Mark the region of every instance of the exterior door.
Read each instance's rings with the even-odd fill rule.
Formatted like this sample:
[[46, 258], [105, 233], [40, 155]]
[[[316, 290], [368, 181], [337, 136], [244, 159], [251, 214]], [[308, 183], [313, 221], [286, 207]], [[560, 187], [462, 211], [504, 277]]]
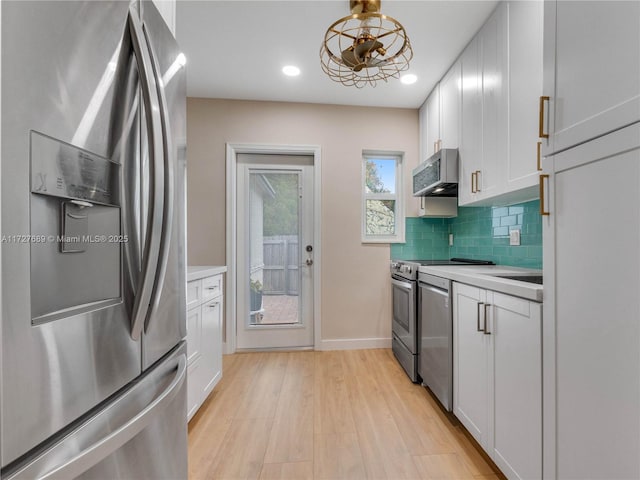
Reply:
[[251, 155], [239, 154], [238, 160], [237, 287], [237, 348], [242, 349], [306, 347], [313, 346], [313, 227], [314, 223], [313, 192], [313, 156]]

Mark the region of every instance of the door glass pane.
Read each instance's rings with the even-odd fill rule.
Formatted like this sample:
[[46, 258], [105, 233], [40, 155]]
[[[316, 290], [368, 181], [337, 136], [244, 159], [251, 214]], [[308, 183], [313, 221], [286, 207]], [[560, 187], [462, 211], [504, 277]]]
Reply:
[[249, 229], [250, 272], [249, 293], [249, 325], [296, 324], [300, 322], [300, 259], [299, 236], [300, 178], [298, 172], [273, 172], [250, 170]]

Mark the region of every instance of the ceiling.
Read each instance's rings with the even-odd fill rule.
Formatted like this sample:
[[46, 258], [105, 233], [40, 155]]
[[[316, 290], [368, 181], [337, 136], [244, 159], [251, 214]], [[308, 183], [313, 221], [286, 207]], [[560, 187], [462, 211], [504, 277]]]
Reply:
[[[320, 44], [328, 27], [334, 22], [350, 13], [348, 0], [316, 0], [280, 1], [266, 0], [196, 1], [178, 0], [176, 15], [176, 37], [187, 58], [187, 96], [198, 97], [410, 108], [418, 108], [435, 85], [484, 22], [496, 5], [498, 1], [470, 0], [427, 1], [415, 0], [382, 0], [381, 12], [398, 20], [405, 28], [415, 52], [408, 72], [417, 75], [418, 81], [412, 85], [405, 85], [395, 79], [362, 88], [346, 87], [331, 80], [321, 69], [319, 57]], [[299, 77], [285, 77], [281, 71], [282, 67], [291, 64], [298, 66], [302, 72]]]

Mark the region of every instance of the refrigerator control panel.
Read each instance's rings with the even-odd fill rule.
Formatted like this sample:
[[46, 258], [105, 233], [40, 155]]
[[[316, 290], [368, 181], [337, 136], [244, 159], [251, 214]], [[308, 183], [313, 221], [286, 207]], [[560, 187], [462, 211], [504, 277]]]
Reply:
[[117, 192], [119, 169], [120, 165], [108, 159], [88, 151], [37, 132], [31, 131], [31, 193], [41, 194], [72, 199], [78, 199], [96, 203], [115, 206], [119, 204]]

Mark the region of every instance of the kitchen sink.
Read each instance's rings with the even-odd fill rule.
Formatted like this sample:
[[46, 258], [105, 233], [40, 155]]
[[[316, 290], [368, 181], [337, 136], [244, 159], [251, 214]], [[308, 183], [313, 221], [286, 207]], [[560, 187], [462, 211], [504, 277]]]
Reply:
[[543, 285], [543, 279], [542, 275], [495, 275], [496, 277], [532, 283]]

